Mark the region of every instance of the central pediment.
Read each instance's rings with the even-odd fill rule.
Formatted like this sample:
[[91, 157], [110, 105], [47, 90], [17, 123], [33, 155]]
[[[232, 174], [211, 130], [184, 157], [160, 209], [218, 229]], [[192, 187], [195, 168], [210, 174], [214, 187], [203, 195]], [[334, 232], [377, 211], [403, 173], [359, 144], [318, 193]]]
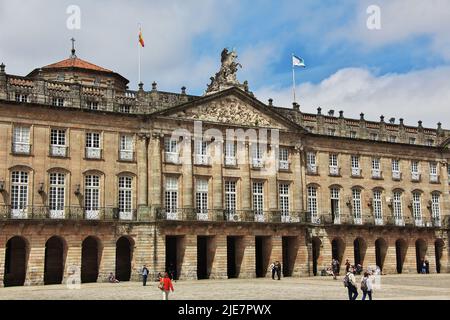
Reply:
[[165, 110], [159, 114], [162, 116], [186, 120], [200, 121], [249, 127], [257, 127], [274, 128], [282, 130], [288, 130], [293, 128], [293, 123], [278, 113], [254, 98], [238, 89], [233, 88], [224, 92], [208, 96], [186, 104]]

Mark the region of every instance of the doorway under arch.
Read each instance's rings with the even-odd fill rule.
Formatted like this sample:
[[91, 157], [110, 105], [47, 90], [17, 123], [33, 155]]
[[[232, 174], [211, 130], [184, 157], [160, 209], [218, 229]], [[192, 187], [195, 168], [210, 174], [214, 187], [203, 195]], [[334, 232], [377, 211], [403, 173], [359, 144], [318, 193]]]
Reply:
[[45, 253], [44, 276], [44, 285], [53, 284], [61, 284], [63, 279], [64, 269], [64, 256], [65, 244], [63, 239], [57, 236], [53, 236], [47, 240], [45, 247]]
[[384, 264], [387, 252], [388, 246], [386, 241], [382, 238], [378, 238], [375, 242], [375, 248], [376, 264], [380, 269], [381, 272], [383, 269]]
[[81, 282], [84, 283], [96, 282], [98, 277], [99, 271], [99, 240], [92, 236], [89, 236], [83, 241], [82, 246], [82, 252], [81, 275]]
[[365, 255], [366, 255], [367, 245], [364, 239], [360, 237], [359, 237], [354, 240], [354, 261], [355, 267], [359, 264], [364, 267], [364, 263]]
[[131, 275], [131, 265], [133, 250], [133, 243], [127, 236], [122, 236], [117, 240], [116, 245], [116, 265], [115, 274], [116, 278], [120, 281], [130, 281]]
[[437, 273], [441, 273], [441, 260], [443, 253], [444, 245], [444, 241], [441, 239], [437, 239], [435, 242], [435, 253], [436, 271]]
[[403, 270], [403, 267], [406, 256], [407, 250], [407, 245], [406, 241], [402, 239], [398, 239], [395, 243], [396, 253], [396, 265], [397, 273], [401, 274]]
[[6, 247], [5, 258], [4, 281], [4, 287], [15, 286], [23, 286], [25, 282], [26, 275], [28, 248], [28, 244], [25, 238], [19, 236], [15, 236], [8, 240]]
[[322, 243], [320, 239], [317, 237], [313, 237], [312, 240], [312, 256], [313, 270], [313, 274], [315, 277], [318, 273], [318, 264], [320, 256], [320, 251]]
[[338, 261], [339, 262], [338, 271], [339, 273], [342, 264], [345, 250], [345, 242], [340, 238], [334, 238], [332, 241], [332, 258]]
[[417, 272], [420, 273], [421, 273], [422, 265], [426, 258], [427, 248], [427, 243], [422, 239], [417, 239], [415, 243], [416, 251], [416, 258]]

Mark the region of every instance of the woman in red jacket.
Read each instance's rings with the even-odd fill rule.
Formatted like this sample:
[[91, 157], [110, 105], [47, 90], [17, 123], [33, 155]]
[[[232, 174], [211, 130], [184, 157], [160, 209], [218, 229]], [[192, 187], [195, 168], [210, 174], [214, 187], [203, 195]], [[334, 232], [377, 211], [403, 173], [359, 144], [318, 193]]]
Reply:
[[164, 278], [161, 278], [160, 281], [159, 288], [162, 290], [163, 294], [163, 300], [168, 300], [169, 292], [171, 291], [173, 292], [174, 290], [171, 279], [170, 278], [167, 272], [164, 273]]

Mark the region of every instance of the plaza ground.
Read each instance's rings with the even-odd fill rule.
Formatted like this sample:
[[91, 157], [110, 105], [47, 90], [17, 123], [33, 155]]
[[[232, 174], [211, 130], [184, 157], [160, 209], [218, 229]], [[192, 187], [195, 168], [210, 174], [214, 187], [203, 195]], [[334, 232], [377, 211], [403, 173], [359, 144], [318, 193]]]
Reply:
[[[247, 300], [276, 300], [283, 299], [318, 300], [342, 300], [347, 299], [347, 292], [342, 283], [342, 277], [335, 281], [330, 277], [314, 277], [312, 278], [284, 278], [280, 281], [264, 278], [248, 279], [178, 281], [174, 283], [175, 292], [170, 295], [171, 300]], [[17, 299], [38, 300], [87, 300], [152, 300], [161, 299], [161, 294], [156, 282], [148, 282], [146, 288], [137, 282], [124, 282], [119, 284], [101, 283], [82, 284], [80, 289], [68, 289], [66, 285], [33, 286], [0, 288], [0, 300], [13, 300]], [[374, 292], [374, 299], [382, 300], [409, 300], [413, 299], [422, 300], [427, 299], [450, 300], [450, 274], [443, 274], [421, 275], [387, 275], [381, 277], [381, 287]], [[358, 283], [361, 277], [357, 277]]]

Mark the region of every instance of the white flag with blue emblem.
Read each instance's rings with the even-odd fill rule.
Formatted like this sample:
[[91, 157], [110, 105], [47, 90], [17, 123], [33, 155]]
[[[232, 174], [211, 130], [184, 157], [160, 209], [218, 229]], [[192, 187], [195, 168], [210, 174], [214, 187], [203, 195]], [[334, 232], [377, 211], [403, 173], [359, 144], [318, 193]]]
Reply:
[[292, 57], [293, 68], [295, 66], [306, 67], [303, 59], [294, 55]]

